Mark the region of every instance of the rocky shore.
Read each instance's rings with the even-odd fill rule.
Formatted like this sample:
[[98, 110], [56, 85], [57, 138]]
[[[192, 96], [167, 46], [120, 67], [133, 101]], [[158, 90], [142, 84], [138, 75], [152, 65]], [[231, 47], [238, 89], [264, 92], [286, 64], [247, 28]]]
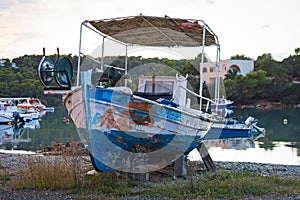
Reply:
[[[279, 165], [259, 163], [235, 162], [215, 162], [217, 170], [234, 171], [248, 171], [252, 173], [257, 173], [263, 176], [274, 176], [294, 178], [300, 178], [300, 166], [292, 165]], [[79, 196], [75, 194], [68, 194], [64, 191], [46, 191], [27, 189], [20, 189], [16, 190], [12, 189], [11, 185], [11, 181], [0, 181], [0, 199], [22, 199], [24, 200], [29, 199], [33, 200], [34, 199], [95, 199], [92, 194], [85, 196]], [[0, 153], [0, 174], [17, 174], [19, 170], [21, 170], [27, 167], [27, 160], [33, 156], [37, 155], [31, 155], [9, 154]], [[243, 199], [300, 199], [300, 194], [278, 195], [271, 194], [273, 195], [264, 195], [257, 197], [248, 197]], [[197, 166], [195, 172], [196, 173], [207, 173], [207, 170], [202, 162], [195, 162], [192, 164]], [[141, 199], [138, 197], [128, 197], [127, 199]], [[47, 155], [43, 157], [47, 159]], [[151, 182], [151, 175], [150, 180]]]

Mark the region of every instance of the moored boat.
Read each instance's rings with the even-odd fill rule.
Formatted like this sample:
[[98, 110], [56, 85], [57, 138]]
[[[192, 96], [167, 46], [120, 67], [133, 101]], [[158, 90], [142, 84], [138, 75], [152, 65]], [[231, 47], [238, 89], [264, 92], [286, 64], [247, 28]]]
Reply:
[[8, 126], [8, 127], [14, 124], [15, 122], [12, 118], [0, 115], [0, 124], [3, 128], [3, 126]]
[[[54, 89], [50, 82], [55, 79], [60, 89], [70, 89], [64, 98], [63, 103], [76, 126], [79, 136], [88, 149], [93, 165], [97, 171], [110, 171], [117, 170], [136, 173], [141, 173], [158, 170], [174, 162], [181, 156], [187, 154], [202, 143], [212, 123], [214, 116], [200, 109], [193, 109], [189, 107], [191, 95], [194, 99], [203, 98], [201, 88], [197, 93], [188, 88], [187, 77], [182, 76], [179, 72], [172, 73], [171, 68], [160, 64], [151, 62], [128, 70], [128, 53], [153, 47], [159, 54], [165, 51], [187, 53], [195, 58], [200, 55], [202, 65], [205, 57], [204, 47], [209, 46], [214, 46], [217, 52], [216, 67], [219, 67], [219, 55], [220, 49], [217, 37], [204, 21], [163, 17], [138, 16], [110, 19], [85, 21], [81, 24], [77, 81], [77, 87], [70, 87], [72, 68], [66, 58], [58, 58], [55, 64], [44, 56], [39, 67], [39, 76], [46, 89]], [[100, 37], [96, 44], [103, 43], [98, 54], [88, 55], [83, 47], [83, 36], [88, 30]], [[113, 53], [120, 51], [125, 62], [118, 67], [112, 62], [104, 62], [110, 57], [105, 53], [110, 51], [113, 46]], [[217, 103], [212, 100], [204, 98], [212, 103]], [[136, 80], [133, 84], [130, 80]], [[199, 65], [194, 67], [198, 70]], [[183, 48], [183, 52], [178, 50]]]
[[16, 121], [24, 121], [22, 122], [28, 121], [35, 120], [39, 118], [39, 111], [45, 107], [38, 99], [34, 98], [24, 97], [20, 97], [22, 98], [0, 98], [0, 115], [13, 119]]
[[[224, 96], [220, 99], [219, 99], [218, 103], [217, 105], [218, 105], [217, 109], [231, 109], [233, 108], [233, 104], [234, 102], [228, 99], [227, 100]], [[216, 109], [216, 105], [215, 103], [213, 106], [212, 104], [212, 109]]]
[[264, 128], [256, 126], [257, 120], [250, 116], [245, 120], [239, 120], [232, 118], [224, 118], [220, 120], [215, 121], [208, 132], [205, 137], [205, 140], [228, 139], [241, 138], [246, 138], [250, 139], [254, 141], [260, 138], [265, 136], [265, 134], [266, 130]]

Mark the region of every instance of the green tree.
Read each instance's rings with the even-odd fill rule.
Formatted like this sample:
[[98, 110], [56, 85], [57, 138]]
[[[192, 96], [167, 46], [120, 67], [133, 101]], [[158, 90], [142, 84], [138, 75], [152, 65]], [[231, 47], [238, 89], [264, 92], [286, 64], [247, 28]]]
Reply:
[[249, 57], [244, 56], [246, 55], [234, 55], [236, 56], [231, 56], [231, 58], [229, 59], [236, 60], [251, 60], [251, 58]]
[[295, 55], [299, 55], [300, 51], [300, 47], [299, 47], [295, 49]]
[[268, 54], [264, 54], [260, 56], [259, 55], [257, 59], [254, 63], [254, 71], [263, 70], [267, 72], [267, 76], [272, 76], [272, 73], [275, 67], [277, 67], [280, 63], [273, 59], [271, 54], [269, 52]]
[[11, 67], [11, 63], [9, 59], [6, 59], [5, 63], [4, 64], [6, 68]]
[[[186, 62], [184, 66], [182, 68], [181, 72], [183, 75], [190, 74], [188, 75], [193, 75], [197, 74], [197, 72], [198, 70], [193, 66], [191, 62]], [[198, 73], [199, 75], [199, 72]]]
[[266, 72], [262, 70], [258, 70], [258, 71], [251, 72], [245, 75], [247, 76], [243, 77], [243, 91], [242, 93], [246, 99], [250, 100], [248, 101], [254, 100], [265, 99], [267, 94], [265, 92], [266, 89], [272, 80], [272, 78], [268, 77], [267, 76], [267, 72]]
[[224, 80], [224, 84], [226, 89], [226, 94], [227, 98], [235, 101], [235, 103], [244, 103], [244, 99], [242, 94], [243, 88], [243, 76], [238, 74], [233, 78], [228, 78]]
[[226, 74], [225, 75], [225, 79], [223, 80], [231, 79], [235, 79], [238, 74], [238, 71], [236, 70], [228, 70]]

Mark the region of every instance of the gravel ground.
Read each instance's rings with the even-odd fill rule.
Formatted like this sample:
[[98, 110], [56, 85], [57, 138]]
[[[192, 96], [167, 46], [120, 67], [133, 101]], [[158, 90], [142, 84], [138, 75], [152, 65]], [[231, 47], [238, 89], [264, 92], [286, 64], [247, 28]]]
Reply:
[[[300, 178], [300, 166], [288, 165], [278, 165], [257, 163], [227, 162], [215, 162], [216, 168], [229, 171], [247, 171], [261, 174], [263, 176], [275, 176], [295, 178]], [[11, 189], [11, 181], [0, 181], [0, 199], [10, 200], [20, 199], [24, 200], [28, 199], [32, 200], [39, 199], [96, 199], [92, 194], [88, 196], [80, 196], [73, 194], [68, 194], [63, 191], [46, 191], [27, 189], [23, 189], [15, 190]], [[7, 173], [11, 174], [15, 174], [21, 169], [26, 168], [26, 160], [31, 157], [37, 155], [28, 155], [10, 154], [6, 154], [0, 153], [0, 174]], [[300, 200], [300, 194], [278, 195], [273, 194], [269, 195], [253, 196], [242, 198], [245, 199], [298, 199]], [[203, 163], [200, 163], [197, 172], [206, 171]], [[142, 199], [139, 197], [128, 197], [127, 199]]]

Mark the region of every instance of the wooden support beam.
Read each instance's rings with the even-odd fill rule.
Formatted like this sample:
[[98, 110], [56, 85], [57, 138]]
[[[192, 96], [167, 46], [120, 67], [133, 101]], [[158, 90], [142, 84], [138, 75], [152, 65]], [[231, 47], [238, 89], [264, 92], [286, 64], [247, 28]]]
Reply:
[[174, 173], [176, 177], [185, 176], [187, 174], [185, 157], [187, 156], [183, 155], [181, 156], [175, 161], [174, 168]]
[[197, 147], [197, 151], [198, 150], [203, 161], [208, 171], [215, 171], [216, 169], [216, 167], [209, 153], [208, 152], [206, 147], [204, 143], [199, 143], [201, 144]]

